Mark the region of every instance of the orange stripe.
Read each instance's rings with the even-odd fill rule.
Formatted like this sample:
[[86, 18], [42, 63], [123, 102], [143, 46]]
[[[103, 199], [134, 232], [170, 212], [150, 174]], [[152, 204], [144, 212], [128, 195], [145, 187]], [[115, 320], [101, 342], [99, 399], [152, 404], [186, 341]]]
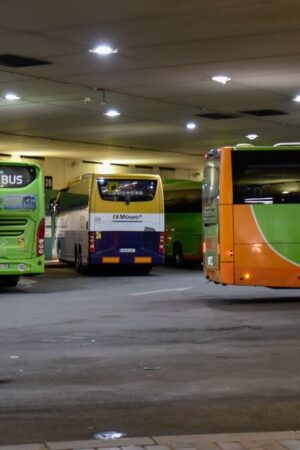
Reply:
[[[235, 283], [239, 284], [268, 286], [295, 287], [300, 288], [300, 269], [280, 256], [266, 243], [257, 226], [249, 205], [234, 205], [234, 241]], [[245, 278], [245, 274], [249, 274], [249, 279]]]

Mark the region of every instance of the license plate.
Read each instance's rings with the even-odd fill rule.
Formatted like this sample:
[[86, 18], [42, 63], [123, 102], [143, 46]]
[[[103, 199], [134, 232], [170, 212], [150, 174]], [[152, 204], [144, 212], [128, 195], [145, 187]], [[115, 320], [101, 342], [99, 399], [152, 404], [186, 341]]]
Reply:
[[119, 251], [121, 253], [135, 253], [136, 251], [136, 249], [134, 248], [120, 248]]
[[0, 270], [3, 269], [1, 270], [8, 269], [9, 269], [9, 264], [0, 264]]

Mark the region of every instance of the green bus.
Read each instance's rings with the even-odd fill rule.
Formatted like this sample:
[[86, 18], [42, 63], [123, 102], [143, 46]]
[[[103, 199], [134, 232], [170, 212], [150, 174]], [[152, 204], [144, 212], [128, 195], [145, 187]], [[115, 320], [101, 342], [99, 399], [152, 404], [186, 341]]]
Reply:
[[44, 272], [45, 234], [45, 230], [44, 181], [41, 169], [38, 165], [25, 163], [13, 162], [0, 162], [0, 286], [12, 287], [16, 286], [21, 275], [32, 275]]
[[202, 262], [202, 183], [197, 181], [171, 179], [163, 180], [163, 184], [165, 207], [165, 255], [167, 259], [172, 261], [176, 266], [180, 266], [187, 262], [196, 264]]

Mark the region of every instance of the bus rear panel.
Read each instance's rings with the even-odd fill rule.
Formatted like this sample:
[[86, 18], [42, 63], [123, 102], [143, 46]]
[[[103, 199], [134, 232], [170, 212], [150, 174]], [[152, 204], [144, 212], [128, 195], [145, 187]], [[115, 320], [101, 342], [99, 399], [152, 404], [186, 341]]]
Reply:
[[160, 179], [148, 178], [127, 177], [97, 177], [95, 181], [97, 189], [94, 190], [93, 205], [94, 212], [91, 213], [89, 241], [90, 265], [104, 264], [137, 264], [156, 265], [163, 264], [163, 236], [164, 226], [162, 197]]

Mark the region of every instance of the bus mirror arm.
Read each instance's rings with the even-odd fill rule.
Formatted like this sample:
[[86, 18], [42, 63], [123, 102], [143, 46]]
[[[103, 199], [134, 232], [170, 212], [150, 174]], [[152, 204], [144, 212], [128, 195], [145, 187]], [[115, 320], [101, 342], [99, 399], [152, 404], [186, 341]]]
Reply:
[[56, 215], [58, 210], [58, 201], [54, 198], [50, 200], [49, 205], [48, 212], [49, 210], [50, 215]]

